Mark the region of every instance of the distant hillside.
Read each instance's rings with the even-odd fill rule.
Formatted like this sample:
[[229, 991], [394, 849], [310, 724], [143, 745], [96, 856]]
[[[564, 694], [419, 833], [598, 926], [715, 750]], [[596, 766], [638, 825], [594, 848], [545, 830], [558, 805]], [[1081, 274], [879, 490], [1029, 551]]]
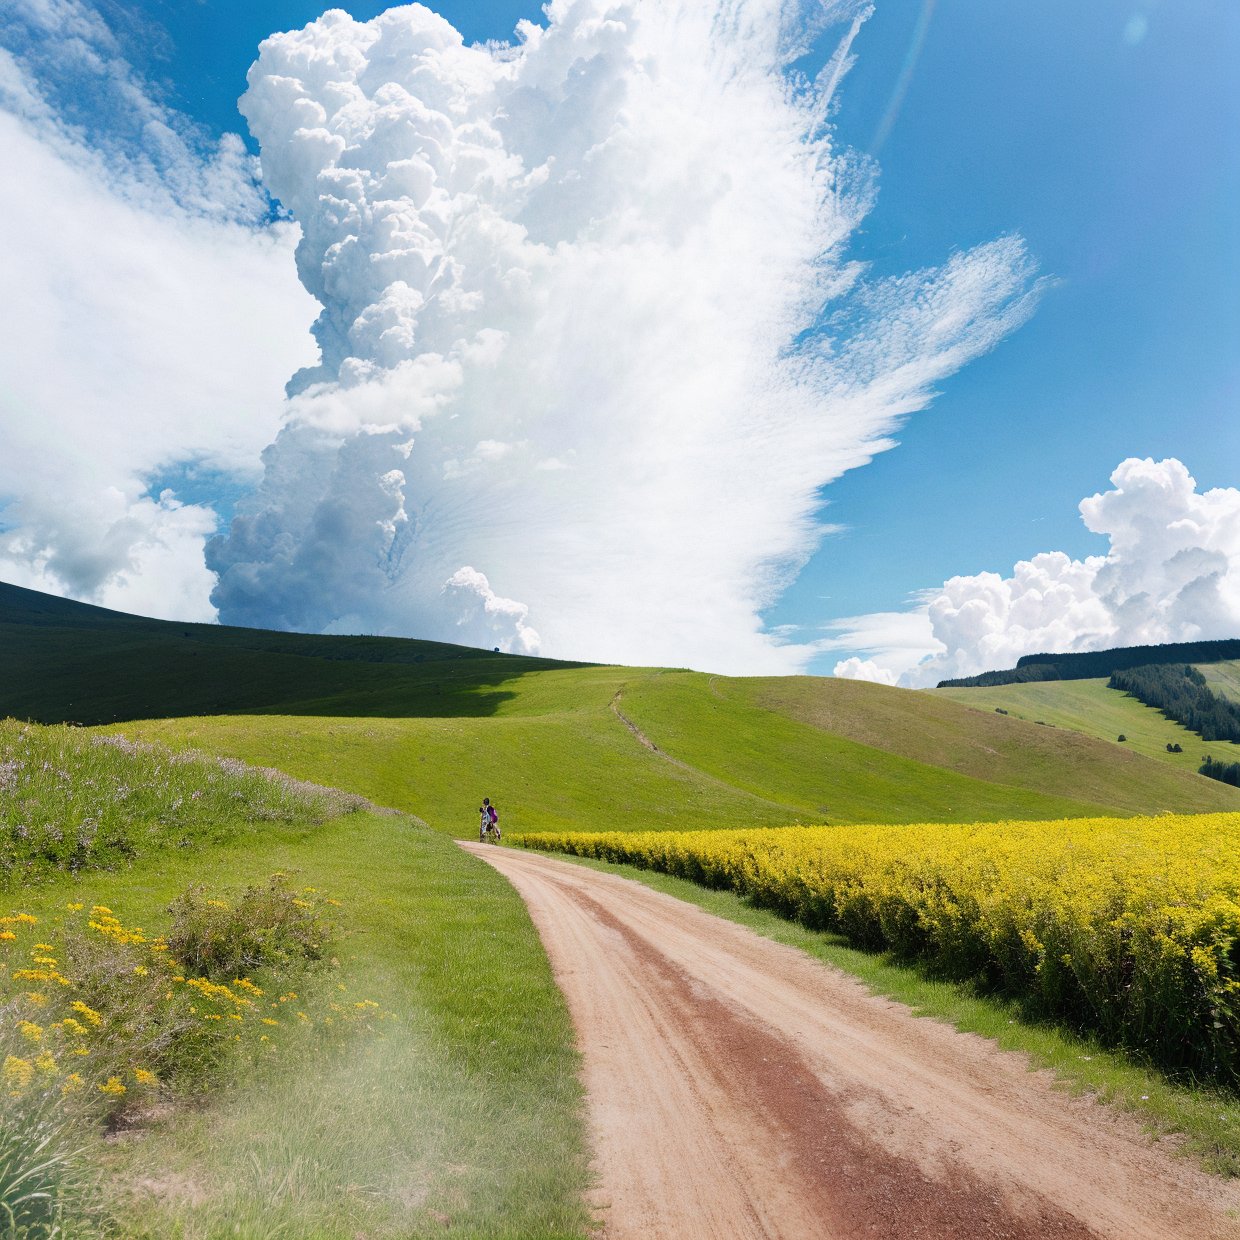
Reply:
[[1196, 664], [1240, 660], [1240, 639], [1168, 644], [1119, 648], [1104, 651], [1060, 654], [1037, 654], [1021, 657], [1014, 669], [986, 672], [975, 676], [941, 680], [937, 688], [991, 687], [1008, 684], [1032, 683], [1044, 681], [1109, 678], [1114, 672], [1140, 666], [1174, 663]]
[[737, 679], [680, 671], [562, 663], [413, 640], [302, 635], [146, 620], [0, 586], [0, 713], [35, 720], [109, 724], [128, 735], [240, 758], [415, 813], [440, 830], [463, 835], [477, 828], [473, 809], [484, 792], [500, 805], [506, 829], [552, 829], [604, 824], [618, 830], [827, 822], [979, 821], [1240, 808], [1240, 791], [1114, 745], [972, 709], [929, 694], [827, 678]]
[[1185, 772], [1196, 771], [1206, 756], [1224, 764], [1240, 760], [1240, 745], [1225, 741], [1207, 741], [1150, 706], [1125, 693], [1108, 688], [1104, 679], [1013, 684], [976, 688], [947, 688], [930, 691], [927, 696], [972, 707], [979, 713], [1003, 712], [1008, 718], [1042, 724], [1046, 732], [1072, 731], [1110, 743], [1111, 751], [1141, 754]]
[[250, 713], [315, 714], [330, 698], [334, 713], [376, 715], [478, 713], [503, 681], [528, 671], [581, 665], [420, 640], [363, 636], [326, 636], [146, 619], [0, 583], [0, 713], [43, 723], [75, 722], [88, 725], [161, 716]]
[[1204, 665], [1199, 668], [1214, 693], [1240, 703], [1240, 661], [1233, 660], [1225, 662]]

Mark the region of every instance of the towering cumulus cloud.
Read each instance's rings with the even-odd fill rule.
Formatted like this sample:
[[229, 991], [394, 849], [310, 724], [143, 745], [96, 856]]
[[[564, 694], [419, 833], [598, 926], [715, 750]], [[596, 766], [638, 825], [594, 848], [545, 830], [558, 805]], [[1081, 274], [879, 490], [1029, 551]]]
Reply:
[[241, 105], [261, 146], [265, 182], [303, 226], [298, 274], [323, 307], [315, 328], [322, 363], [294, 377], [284, 429], [266, 452], [262, 486], [208, 552], [222, 621], [411, 634], [566, 656], [770, 672], [799, 668], [804, 652], [764, 632], [760, 616], [817, 546], [819, 488], [886, 447], [897, 420], [928, 402], [934, 385], [1027, 316], [1038, 288], [1019, 239], [1005, 238], [950, 258], [942, 267], [879, 282], [845, 257], [846, 242], [873, 199], [873, 169], [835, 146], [826, 118], [863, 6], [836, 7], [843, 45], [813, 83], [789, 73], [820, 5], [754, 0], [552, 0], [543, 26], [522, 23], [515, 46], [468, 46], [444, 19], [416, 4], [360, 24], [339, 11], [264, 43]]

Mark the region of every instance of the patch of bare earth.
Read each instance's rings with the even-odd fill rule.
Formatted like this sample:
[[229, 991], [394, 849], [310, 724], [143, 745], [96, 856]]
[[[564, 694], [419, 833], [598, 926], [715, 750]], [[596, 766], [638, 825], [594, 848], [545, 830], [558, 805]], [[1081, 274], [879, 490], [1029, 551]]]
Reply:
[[508, 877], [529, 907], [573, 1016], [583, 1060], [597, 1178], [596, 1201], [607, 1240], [665, 1237], [974, 1240], [1108, 1237], [1117, 1240], [1240, 1239], [1240, 1191], [1168, 1156], [1127, 1119], [1095, 1103], [1053, 1090], [1047, 1074], [1029, 1072], [1026, 1060], [871, 995], [856, 981], [799, 953], [639, 884], [539, 855], [463, 844]]

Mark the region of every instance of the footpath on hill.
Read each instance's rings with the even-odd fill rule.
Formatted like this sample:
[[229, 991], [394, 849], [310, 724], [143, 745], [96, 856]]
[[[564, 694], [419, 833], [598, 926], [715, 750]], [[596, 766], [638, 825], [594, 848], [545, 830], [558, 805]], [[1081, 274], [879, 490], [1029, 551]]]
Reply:
[[1029, 1072], [1025, 1059], [869, 994], [857, 981], [792, 949], [621, 877], [506, 848], [462, 844], [509, 878], [530, 909], [574, 1018], [583, 1064], [597, 1179], [594, 1199], [606, 1239], [675, 1237], [970, 1240], [1108, 1237], [1117, 1240], [1207, 1240], [1240, 1237], [1240, 1189], [1209, 1177], [1154, 1145], [1132, 1122], [1105, 1107], [1053, 1090], [1049, 1074]]

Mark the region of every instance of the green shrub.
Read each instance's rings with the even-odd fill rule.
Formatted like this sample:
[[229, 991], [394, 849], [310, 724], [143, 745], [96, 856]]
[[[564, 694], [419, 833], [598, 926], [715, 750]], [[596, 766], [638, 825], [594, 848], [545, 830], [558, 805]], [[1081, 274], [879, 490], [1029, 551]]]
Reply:
[[[239, 1055], [257, 1052], [285, 1015], [310, 1025], [317, 1023], [299, 1002], [283, 1010], [295, 995], [285, 983], [301, 980], [309, 963], [322, 957], [331, 930], [318, 913], [328, 901], [313, 891], [294, 892], [281, 874], [266, 884], [223, 899], [193, 887], [172, 904], [173, 931], [169, 938], [150, 936], [141, 927], [123, 924], [105, 905], [68, 904], [65, 915], [47, 924], [25, 913], [0, 918], [0, 1030], [13, 1034], [17, 1047], [5, 1062], [13, 1078], [8, 1093], [16, 1099], [54, 1084], [76, 1097], [76, 1105], [98, 1118], [110, 1118], [153, 1097], [167, 1083], [179, 1091], [200, 1088]], [[265, 996], [264, 986], [273, 974], [285, 995]], [[248, 974], [264, 970], [257, 982]]]
[[161, 1096], [194, 1093], [275, 1052], [278, 1038], [285, 1050], [308, 1038], [340, 1041], [389, 1017], [371, 999], [347, 997], [345, 985], [319, 983], [306, 972], [326, 951], [331, 929], [321, 914], [336, 903], [310, 887], [297, 890], [279, 873], [266, 883], [219, 896], [195, 886], [170, 905], [174, 930], [165, 938], [121, 921], [108, 906], [70, 903], [59, 916], [39, 917], [23, 912], [0, 916], [0, 1240], [62, 1240], [93, 1235], [88, 1184], [79, 1173], [78, 1151], [98, 1142], [102, 1126], [133, 1122]]
[[252, 886], [231, 899], [209, 895], [204, 887], [191, 888], [169, 906], [173, 924], [167, 940], [172, 954], [190, 972], [216, 981], [261, 968], [296, 965], [321, 959], [331, 929], [320, 917], [317, 903], [304, 897], [319, 894], [313, 890], [295, 893], [285, 876], [277, 873], [263, 886]]

